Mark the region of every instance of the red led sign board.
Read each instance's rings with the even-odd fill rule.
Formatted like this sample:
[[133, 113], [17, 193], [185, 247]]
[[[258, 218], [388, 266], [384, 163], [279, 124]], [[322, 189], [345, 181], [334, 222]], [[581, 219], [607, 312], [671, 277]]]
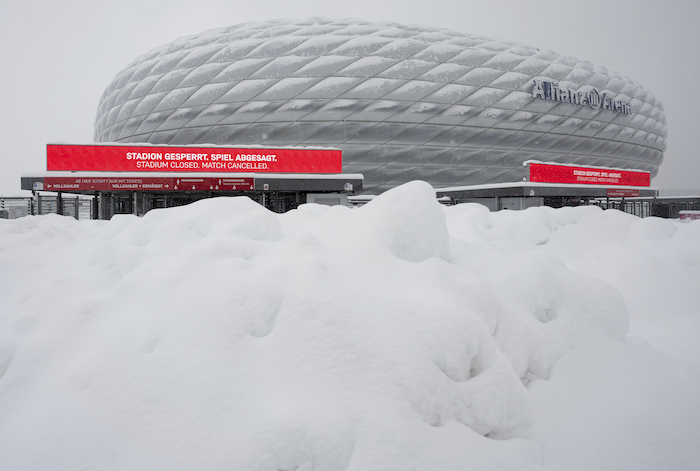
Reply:
[[650, 173], [648, 172], [572, 166], [528, 162], [529, 182], [576, 184], [611, 185], [634, 186], [650, 186]]
[[251, 149], [241, 148], [129, 146], [87, 145], [57, 145], [49, 144], [47, 148], [47, 171], [108, 171], [151, 172], [232, 172], [289, 173], [342, 173], [341, 150], [283, 149]]
[[109, 177], [44, 177], [44, 190], [51, 191], [176, 191], [190, 191], [194, 190], [207, 191], [254, 191], [254, 178], [172, 178], [143, 176], [138, 178], [130, 177], [121, 178]]

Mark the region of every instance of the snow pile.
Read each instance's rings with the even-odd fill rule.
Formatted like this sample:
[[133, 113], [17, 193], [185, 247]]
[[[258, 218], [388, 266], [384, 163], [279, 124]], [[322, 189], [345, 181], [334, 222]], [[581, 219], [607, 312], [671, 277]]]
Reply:
[[698, 351], [692, 333], [700, 333], [698, 315], [700, 276], [700, 224], [637, 218], [595, 208], [535, 209], [491, 214], [480, 205], [439, 206], [429, 185], [417, 181], [383, 194], [361, 209], [307, 205], [283, 215], [272, 214], [246, 198], [212, 199], [184, 207], [152, 211], [144, 217], [118, 216], [109, 221], [81, 222], [53, 215], [0, 222], [0, 469], [237, 469], [244, 470], [687, 469], [698, 461]]

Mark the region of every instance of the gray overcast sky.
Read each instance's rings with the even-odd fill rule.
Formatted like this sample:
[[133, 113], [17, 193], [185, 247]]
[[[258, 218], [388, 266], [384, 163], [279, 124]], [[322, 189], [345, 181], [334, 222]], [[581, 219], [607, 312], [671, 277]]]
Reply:
[[300, 3], [280, 0], [123, 0], [109, 3], [90, 0], [36, 1], [0, 0], [0, 88], [2, 92], [0, 120], [0, 195], [19, 195], [20, 174], [26, 171], [45, 171], [45, 144], [49, 142], [92, 143], [94, 118], [99, 98], [119, 70], [140, 55], [161, 44], [208, 29], [252, 21], [319, 16], [334, 18], [354, 17], [370, 21], [383, 20], [440, 27], [516, 41], [590, 61], [638, 81], [663, 101], [668, 122], [669, 137], [665, 160], [652, 184], [663, 189], [700, 189], [700, 160], [696, 147], [700, 130], [697, 107], [697, 80], [700, 76], [700, 3], [689, 0], [590, 0], [586, 1], [498, 0], [428, 0], [414, 3], [404, 0], [308, 0]]

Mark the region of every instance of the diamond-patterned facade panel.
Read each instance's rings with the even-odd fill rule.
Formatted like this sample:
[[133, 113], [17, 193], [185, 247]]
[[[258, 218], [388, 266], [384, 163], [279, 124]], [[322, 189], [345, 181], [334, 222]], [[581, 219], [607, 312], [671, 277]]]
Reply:
[[[661, 102], [637, 82], [589, 62], [524, 45], [444, 29], [392, 23], [316, 18], [241, 24], [179, 39], [148, 52], [120, 71], [102, 95], [95, 120], [96, 142], [293, 146], [333, 146], [343, 149], [345, 172], [365, 173], [365, 191], [379, 192], [411, 179], [423, 179], [437, 186], [462, 185], [521, 180], [525, 176], [522, 162], [527, 159], [649, 170], [655, 177], [666, 147], [666, 119]], [[570, 96], [587, 95], [592, 89], [614, 106], [574, 104]], [[550, 86], [545, 99], [533, 92], [537, 80]], [[631, 114], [615, 110], [614, 102], [629, 104]]]

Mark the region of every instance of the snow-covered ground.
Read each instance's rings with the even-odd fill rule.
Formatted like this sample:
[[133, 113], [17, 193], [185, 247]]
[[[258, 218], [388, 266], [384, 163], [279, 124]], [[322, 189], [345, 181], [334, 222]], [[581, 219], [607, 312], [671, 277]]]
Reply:
[[0, 470], [353, 470], [690, 470], [700, 462], [700, 221], [684, 223], [586, 207], [491, 213], [477, 204], [440, 207], [427, 183], [413, 182], [381, 195], [360, 209], [308, 205], [278, 216], [246, 198], [221, 198], [149, 213], [144, 217], [118, 216], [109, 221], [80, 221], [53, 215], [0, 221]]

